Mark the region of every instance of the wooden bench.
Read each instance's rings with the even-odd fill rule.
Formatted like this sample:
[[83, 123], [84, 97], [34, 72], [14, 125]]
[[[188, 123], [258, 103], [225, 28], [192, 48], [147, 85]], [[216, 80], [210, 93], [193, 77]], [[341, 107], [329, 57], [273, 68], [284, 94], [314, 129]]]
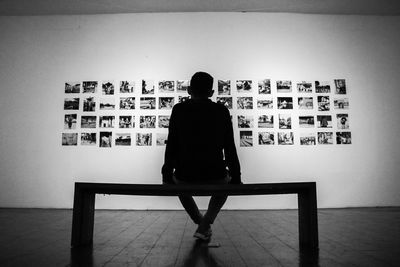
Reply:
[[139, 195], [158, 196], [173, 196], [186, 195], [199, 196], [222, 195], [259, 195], [282, 194], [298, 194], [298, 217], [299, 241], [300, 249], [313, 252], [318, 251], [318, 230], [317, 209], [316, 186], [316, 182], [282, 183], [248, 184], [238, 185], [176, 185], [140, 184], [88, 183], [75, 182], [71, 246], [76, 247], [93, 244], [94, 213], [95, 211], [95, 194]]

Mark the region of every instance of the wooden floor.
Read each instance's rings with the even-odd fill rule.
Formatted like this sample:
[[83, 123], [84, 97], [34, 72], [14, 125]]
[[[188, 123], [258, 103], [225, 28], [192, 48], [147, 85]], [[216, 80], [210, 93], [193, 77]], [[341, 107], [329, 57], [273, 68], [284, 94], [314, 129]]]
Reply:
[[370, 209], [319, 209], [320, 253], [316, 256], [299, 253], [296, 210], [273, 211], [223, 211], [213, 226], [213, 244], [220, 243], [220, 247], [209, 247], [202, 243], [196, 242], [192, 235], [196, 227], [183, 211], [96, 211], [94, 243], [92, 248], [70, 250], [71, 221], [72, 217], [72, 210], [10, 209], [0, 209], [0, 266], [179, 266], [256, 266], [375, 266], [400, 266], [400, 208], [372, 208]]

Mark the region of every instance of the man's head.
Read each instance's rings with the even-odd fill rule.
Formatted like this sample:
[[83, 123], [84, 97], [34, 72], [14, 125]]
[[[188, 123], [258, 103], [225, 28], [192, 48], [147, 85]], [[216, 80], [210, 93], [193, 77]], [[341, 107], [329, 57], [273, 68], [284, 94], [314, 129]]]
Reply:
[[188, 92], [192, 97], [201, 98], [207, 98], [212, 96], [214, 92], [212, 89], [213, 85], [213, 78], [210, 74], [203, 72], [196, 72], [192, 77], [190, 83], [190, 87], [188, 88]]

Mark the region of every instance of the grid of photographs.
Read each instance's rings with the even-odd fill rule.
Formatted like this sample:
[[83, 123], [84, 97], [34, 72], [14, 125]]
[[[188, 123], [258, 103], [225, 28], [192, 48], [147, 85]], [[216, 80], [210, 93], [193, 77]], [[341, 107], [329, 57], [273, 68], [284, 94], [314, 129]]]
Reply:
[[[304, 81], [257, 79], [215, 79], [213, 101], [226, 107], [230, 111], [236, 139], [239, 147], [282, 145], [318, 146], [352, 144], [350, 107], [346, 79]], [[63, 146], [106, 147], [145, 147], [166, 145], [170, 117], [173, 106], [190, 98], [186, 90], [190, 87], [189, 80], [163, 80], [144, 79], [140, 80], [126, 80], [122, 81], [108, 80], [74, 82], [65, 82], [64, 93], [64, 122], [61, 142]]]

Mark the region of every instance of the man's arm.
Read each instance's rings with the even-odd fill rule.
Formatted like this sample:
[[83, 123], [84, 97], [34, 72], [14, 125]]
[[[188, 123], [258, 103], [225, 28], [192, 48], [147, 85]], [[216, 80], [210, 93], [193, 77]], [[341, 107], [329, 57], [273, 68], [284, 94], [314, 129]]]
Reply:
[[172, 111], [169, 124], [168, 136], [167, 141], [164, 160], [164, 164], [162, 168], [162, 180], [164, 184], [168, 184], [173, 183], [173, 175], [176, 159], [177, 134], [176, 127], [175, 128], [176, 112], [174, 107]]
[[241, 178], [240, 163], [238, 158], [234, 140], [232, 123], [229, 112], [226, 108], [225, 120], [226, 126], [226, 130], [224, 138], [224, 150], [225, 160], [227, 164], [230, 174], [232, 178], [231, 183], [236, 184], [240, 184], [241, 182]]

